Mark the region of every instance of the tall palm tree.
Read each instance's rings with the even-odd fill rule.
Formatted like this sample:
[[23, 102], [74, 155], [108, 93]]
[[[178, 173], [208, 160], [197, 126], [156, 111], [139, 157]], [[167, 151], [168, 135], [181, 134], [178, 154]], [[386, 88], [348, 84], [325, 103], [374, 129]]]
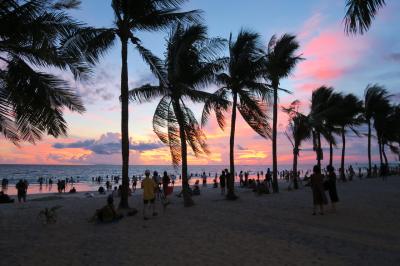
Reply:
[[[223, 73], [219, 73], [216, 78], [217, 85], [223, 86], [213, 94], [217, 97], [224, 95], [230, 94], [232, 99], [231, 111], [230, 146], [230, 178], [227, 185], [228, 190], [227, 199], [234, 201], [237, 197], [234, 192], [234, 177], [235, 173], [234, 150], [237, 109], [243, 118], [252, 129], [264, 138], [270, 137], [270, 128], [264, 100], [267, 100], [270, 91], [268, 85], [262, 82], [261, 78], [263, 73], [264, 63], [260, 36], [256, 33], [246, 30], [241, 30], [238, 35], [235, 41], [232, 38], [232, 33], [229, 39], [229, 57], [225, 59], [224, 69]], [[214, 108], [217, 116], [218, 125], [223, 129], [225, 124], [224, 119], [226, 118], [220, 108]], [[212, 109], [213, 105], [207, 102], [203, 112], [202, 124], [204, 125]]]
[[345, 174], [344, 165], [345, 159], [346, 137], [346, 133], [347, 129], [352, 130], [358, 137], [359, 134], [355, 127], [360, 125], [363, 121], [361, 116], [363, 109], [363, 102], [356, 97], [356, 96], [352, 94], [348, 94], [344, 96], [341, 96], [341, 100], [339, 101], [337, 110], [335, 111], [336, 115], [336, 124], [340, 127], [342, 140], [341, 168], [341, 172], [340, 174], [343, 181], [346, 181]]
[[334, 92], [334, 89], [331, 87], [322, 86], [317, 89], [313, 91], [312, 95], [310, 111], [309, 116], [309, 120], [311, 125], [313, 129], [312, 135], [313, 139], [313, 147], [316, 154], [317, 164], [321, 167], [321, 161], [323, 158], [323, 151], [321, 145], [321, 135], [327, 140], [330, 145], [330, 162], [332, 162], [333, 146], [337, 145], [334, 136], [334, 134], [338, 132], [335, 123], [335, 113], [338, 107], [338, 103], [340, 99], [340, 94]]
[[364, 34], [370, 28], [372, 21], [375, 17], [379, 9], [386, 5], [385, 0], [346, 0], [346, 5], [347, 11], [344, 19], [345, 25], [345, 32], [348, 34], [358, 34], [356, 33]]
[[380, 115], [378, 114], [387, 109], [390, 104], [390, 98], [391, 96], [386, 89], [382, 86], [378, 84], [369, 84], [366, 88], [364, 92], [364, 118], [368, 126], [368, 131], [367, 135], [368, 139], [368, 177], [370, 177], [372, 169], [371, 154], [371, 148], [372, 126], [372, 121]]
[[294, 35], [285, 34], [278, 38], [274, 35], [269, 41], [266, 53], [266, 67], [265, 76], [271, 83], [273, 90], [273, 116], [272, 139], [273, 167], [273, 190], [275, 193], [279, 192], [277, 173], [278, 169], [277, 164], [277, 136], [278, 102], [278, 92], [281, 79], [288, 77], [291, 73], [296, 65], [302, 58], [295, 54], [299, 48], [299, 44]]
[[[378, 149], [380, 157], [381, 175], [386, 174], [382, 171], [384, 166], [387, 166], [388, 162], [387, 157], [385, 151], [385, 146], [390, 138], [390, 132], [395, 128], [395, 125], [389, 124], [392, 112], [393, 112], [393, 108], [389, 101], [382, 101], [379, 107], [379, 111], [374, 115], [374, 127], [376, 132], [378, 143]], [[390, 129], [391, 126], [393, 129]]]
[[290, 142], [293, 148], [293, 165], [292, 169], [294, 181], [294, 188], [298, 190], [297, 169], [298, 159], [300, 152], [300, 147], [303, 141], [307, 140], [307, 139], [311, 138], [311, 127], [307, 116], [299, 112], [298, 109], [300, 103], [296, 100], [297, 101], [292, 102], [290, 106], [282, 108], [283, 112], [287, 113], [289, 117], [289, 123], [285, 132], [286, 136]]
[[7, 0], [0, 2], [0, 133], [6, 138], [16, 143], [20, 141], [27, 141], [34, 143], [42, 138], [46, 134], [56, 137], [67, 134], [67, 124], [63, 116], [64, 108], [81, 113], [85, 110], [82, 102], [69, 83], [53, 74], [46, 72], [50, 68], [55, 68], [63, 71], [68, 70], [73, 73], [75, 78], [86, 78], [94, 62], [94, 56], [90, 53], [83, 55], [83, 51], [76, 39], [77, 35], [93, 33], [93, 29], [87, 27], [83, 24], [69, 16], [66, 11], [79, 5], [79, 1], [71, 0], [56, 1], [48, 0], [33, 0], [27, 1]]
[[99, 33], [94, 40], [89, 43], [88, 50], [102, 53], [112, 46], [117, 37], [121, 44], [121, 60], [122, 58], [120, 95], [121, 107], [121, 137], [122, 159], [122, 187], [121, 200], [119, 206], [122, 208], [128, 208], [129, 176], [128, 178], [129, 162], [129, 135], [128, 126], [129, 114], [128, 110], [129, 98], [128, 93], [129, 89], [128, 72], [128, 44], [131, 43], [136, 49], [153, 72], [157, 72], [159, 67], [155, 56], [147, 49], [142, 44], [137, 35], [139, 31], [154, 31], [167, 28], [171, 25], [177, 22], [191, 22], [200, 20], [199, 11], [179, 12], [180, 6], [187, 0], [112, 0], [112, 8], [114, 12], [114, 28], [97, 29]]
[[153, 118], [153, 130], [162, 142], [169, 146], [172, 160], [174, 166], [182, 165], [182, 182], [184, 202], [185, 207], [194, 205], [189, 193], [189, 188], [187, 166], [187, 144], [197, 156], [208, 152], [205, 137], [194, 115], [188, 106], [187, 100], [197, 103], [210, 101], [223, 107], [230, 102], [199, 89], [214, 81], [214, 73], [222, 67], [216, 57], [218, 53], [224, 46], [220, 39], [208, 39], [206, 26], [195, 25], [184, 27], [179, 23], [171, 32], [168, 40], [165, 60], [154, 59], [157, 67], [154, 72], [159, 80], [159, 86], [146, 85], [132, 90], [128, 93], [133, 101], [149, 101], [158, 97], [162, 97], [157, 106]]

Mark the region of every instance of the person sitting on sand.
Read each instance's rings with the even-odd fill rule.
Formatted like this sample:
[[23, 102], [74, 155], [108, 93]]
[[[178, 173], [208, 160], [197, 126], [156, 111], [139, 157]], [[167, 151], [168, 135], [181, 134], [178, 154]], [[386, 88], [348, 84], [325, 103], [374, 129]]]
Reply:
[[69, 193], [76, 193], [77, 192], [75, 188], [76, 187], [72, 187], [72, 189], [70, 189]]
[[157, 213], [155, 210], [155, 191], [158, 187], [158, 186], [154, 180], [150, 178], [150, 170], [146, 170], [145, 173], [145, 177], [142, 183], [143, 191], [143, 204], [144, 202], [143, 209], [143, 216], [144, 220], [148, 220], [149, 219], [146, 214], [146, 209], [151, 208], [152, 210], [152, 215], [156, 217]]
[[218, 183], [216, 178], [214, 178], [213, 181], [213, 188], [218, 188]]
[[327, 174], [328, 180], [328, 190], [331, 202], [332, 212], [336, 212], [336, 209], [335, 204], [339, 201], [337, 193], [336, 184], [336, 178], [337, 178], [335, 173], [334, 168], [332, 165], [328, 165], [327, 167], [328, 175]]
[[115, 209], [113, 202], [114, 202], [113, 198], [110, 194], [107, 198], [107, 205], [97, 210], [91, 221], [107, 222], [111, 222], [119, 220], [124, 217], [123, 216], [123, 215], [118, 213]]
[[14, 201], [14, 199], [12, 199], [6, 194], [2, 191], [0, 191], [0, 203], [13, 203]]
[[193, 196], [200, 195], [200, 193], [199, 180], [196, 180], [196, 181], [193, 187], [192, 194]]
[[98, 189], [99, 194], [106, 194], [106, 191], [103, 186], [100, 186]]
[[320, 214], [323, 215], [324, 214], [323, 209], [323, 205], [327, 203], [327, 199], [324, 191], [323, 182], [323, 175], [321, 174], [321, 170], [319, 166], [315, 165], [313, 168], [313, 173], [310, 177], [311, 182], [311, 186], [313, 194], [313, 206], [314, 204], [313, 213], [311, 213], [315, 216], [316, 212], [318, 205], [320, 209]]

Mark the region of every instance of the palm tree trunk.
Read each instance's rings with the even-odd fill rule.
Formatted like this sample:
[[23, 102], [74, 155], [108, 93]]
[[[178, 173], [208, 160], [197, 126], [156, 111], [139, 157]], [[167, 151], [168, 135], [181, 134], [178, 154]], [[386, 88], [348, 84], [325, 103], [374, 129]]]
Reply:
[[231, 122], [230, 143], [230, 173], [227, 182], [227, 188], [228, 192], [227, 195], [227, 199], [232, 200], [238, 199], [234, 192], [234, 181], [235, 173], [234, 156], [234, 152], [235, 132], [236, 119], [237, 99], [237, 92], [233, 92], [233, 101], [231, 118]]
[[294, 189], [298, 189], [298, 182], [297, 177], [298, 179], [297, 170], [298, 159], [299, 153], [299, 148], [296, 144], [293, 150], [293, 171], [294, 185]]
[[385, 150], [385, 145], [386, 144], [382, 143], [382, 154], [386, 165], [388, 165], [388, 161]]
[[279, 191], [277, 175], [278, 175], [277, 156], [277, 119], [278, 111], [277, 113], [278, 105], [277, 101], [278, 99], [278, 83], [277, 85], [276, 82], [273, 84], [274, 96], [273, 94], [274, 99], [273, 108], [273, 118], [272, 139], [272, 143], [273, 163], [273, 191], [274, 193], [278, 193]]
[[181, 164], [182, 170], [182, 192], [184, 201], [184, 205], [185, 207], [189, 207], [194, 205], [194, 202], [189, 191], [189, 184], [187, 166], [187, 147], [186, 136], [184, 128], [184, 122], [183, 124], [184, 118], [179, 104], [179, 100], [174, 100], [174, 111], [176, 115], [179, 126], [179, 130], [181, 146], [181, 160], [182, 166]]
[[371, 122], [369, 118], [368, 121], [368, 175], [366, 176], [371, 177], [372, 170], [371, 153]]
[[341, 132], [342, 138], [342, 143], [341, 166], [341, 171], [340, 176], [341, 174], [341, 179], [344, 181], [346, 181], [344, 165], [345, 159], [345, 145], [346, 147], [345, 138], [345, 131], [343, 127]]
[[380, 159], [380, 170], [379, 175], [382, 176], [384, 175], [383, 166], [384, 168], [383, 163], [383, 158], [382, 147], [382, 143], [381, 138], [379, 133], [377, 131], [378, 140], [378, 144]]
[[129, 102], [128, 93], [128, 65], [127, 61], [128, 55], [128, 40], [121, 39], [121, 43], [122, 47], [121, 52], [122, 59], [121, 80], [121, 133], [122, 167], [122, 179], [121, 200], [119, 206], [121, 208], [129, 208], [128, 200], [129, 190], [129, 132], [128, 127], [129, 117], [128, 106]]
[[333, 145], [331, 140], [329, 144], [330, 144], [330, 155], [329, 164], [333, 166]]
[[317, 165], [321, 168], [322, 152], [320, 132], [318, 132], [317, 135]]
[[379, 135], [380, 134], [376, 134], [378, 135], [378, 144], [380, 159], [380, 164], [382, 167], [383, 163], [382, 150], [382, 146], [381, 139]]

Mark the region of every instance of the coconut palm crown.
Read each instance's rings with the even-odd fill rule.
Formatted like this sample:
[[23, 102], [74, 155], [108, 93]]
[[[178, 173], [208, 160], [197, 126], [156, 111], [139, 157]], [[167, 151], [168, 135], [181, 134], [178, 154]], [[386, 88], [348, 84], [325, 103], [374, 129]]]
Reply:
[[279, 192], [277, 174], [278, 174], [277, 157], [277, 138], [278, 104], [278, 90], [283, 90], [279, 88], [280, 80], [289, 76], [298, 62], [302, 60], [301, 56], [295, 54], [299, 48], [299, 44], [296, 39], [295, 35], [285, 34], [278, 38], [274, 35], [270, 40], [267, 47], [266, 56], [265, 54], [266, 61], [264, 77], [271, 82], [273, 93], [273, 118], [272, 137], [273, 169], [273, 192]]
[[79, 35], [90, 33], [94, 30], [74, 19], [67, 14], [67, 9], [75, 8], [79, 5], [79, 1], [70, 0], [66, 1], [38, 0], [24, 1], [6, 0], [0, 2], [0, 132], [5, 138], [17, 143], [21, 141], [28, 141], [34, 143], [39, 140], [46, 134], [56, 137], [67, 134], [67, 124], [62, 113], [65, 108], [82, 114], [85, 109], [80, 98], [68, 82], [55, 75], [48, 72], [48, 68], [55, 68], [61, 71], [68, 70], [77, 78], [86, 78], [91, 71], [94, 62], [92, 53], [84, 54], [80, 42], [75, 38]]
[[380, 8], [384, 7], [386, 5], [385, 0], [346, 0], [346, 10], [347, 8], [346, 14], [344, 18], [345, 28], [345, 32], [350, 35], [351, 34], [364, 34], [371, 26], [372, 21], [375, 17]]
[[[230, 107], [231, 112], [230, 135], [230, 178], [228, 181], [228, 191], [227, 198], [233, 200], [237, 198], [234, 193], [233, 176], [235, 175], [234, 156], [234, 149], [237, 109], [249, 126], [263, 138], [269, 138], [271, 135], [271, 130], [268, 122], [267, 107], [266, 101], [269, 99], [270, 90], [269, 85], [263, 82], [262, 76], [264, 72], [265, 64], [265, 60], [263, 57], [262, 45], [258, 34], [251, 31], [242, 29], [234, 41], [231, 34], [229, 40], [229, 56], [223, 60], [224, 69], [216, 77], [216, 84], [221, 87], [213, 94], [217, 97], [225, 97], [230, 94], [232, 103]], [[212, 110], [214, 109], [219, 126], [224, 130], [225, 121], [224, 109], [210, 101], [205, 104], [202, 119], [202, 124], [205, 125]]]
[[188, 193], [187, 152], [188, 145], [196, 156], [209, 153], [206, 142], [206, 137], [189, 106], [188, 100], [197, 103], [203, 103], [209, 101], [224, 108], [230, 103], [222, 97], [217, 97], [213, 94], [200, 90], [213, 82], [216, 72], [222, 68], [218, 55], [224, 47], [224, 41], [217, 38], [211, 39], [207, 38], [207, 28], [201, 25], [184, 26], [179, 24], [170, 32], [164, 60], [153, 58], [156, 67], [153, 72], [159, 80], [159, 86], [147, 84], [141, 87], [130, 90], [129, 95], [133, 101], [145, 102], [162, 97], [156, 108], [153, 118], [153, 130], [160, 140], [169, 147], [172, 160], [174, 166], [182, 165], [183, 193], [186, 207], [193, 204]]

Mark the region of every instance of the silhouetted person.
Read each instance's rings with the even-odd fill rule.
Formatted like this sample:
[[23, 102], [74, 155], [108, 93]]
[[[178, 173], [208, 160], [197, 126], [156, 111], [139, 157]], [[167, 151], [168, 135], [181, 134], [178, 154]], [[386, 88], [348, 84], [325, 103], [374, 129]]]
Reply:
[[322, 176], [320, 167], [316, 164], [313, 168], [313, 173], [310, 177], [311, 182], [311, 186], [313, 194], [313, 203], [314, 207], [313, 210], [313, 215], [317, 214], [316, 213], [317, 207], [319, 206], [321, 216], [322, 215], [324, 214], [323, 209], [323, 205], [327, 203], [327, 199], [324, 191], [323, 182], [323, 176]]

